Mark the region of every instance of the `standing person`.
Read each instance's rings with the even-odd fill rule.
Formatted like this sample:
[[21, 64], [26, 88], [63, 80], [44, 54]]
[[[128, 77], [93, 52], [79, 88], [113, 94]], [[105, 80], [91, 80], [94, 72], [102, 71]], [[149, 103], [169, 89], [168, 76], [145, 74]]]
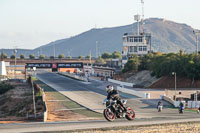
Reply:
[[161, 112], [162, 110], [163, 104], [160, 100], [157, 105], [158, 112]]
[[184, 108], [184, 104], [180, 101], [179, 108], [179, 113], [183, 113]]

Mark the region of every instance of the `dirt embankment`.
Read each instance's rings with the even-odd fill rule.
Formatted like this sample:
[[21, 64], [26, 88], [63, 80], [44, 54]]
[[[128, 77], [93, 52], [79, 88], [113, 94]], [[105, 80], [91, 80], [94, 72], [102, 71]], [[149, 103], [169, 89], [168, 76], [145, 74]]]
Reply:
[[136, 84], [135, 85], [134, 87], [138, 87], [140, 88], [149, 86], [158, 80], [156, 77], [153, 77], [151, 76], [151, 72], [147, 70], [145, 70], [143, 71], [137, 72], [133, 71], [124, 73], [116, 74], [114, 77], [114, 79], [127, 82], [132, 83]]
[[[194, 80], [187, 78], [183, 77], [179, 77], [177, 76], [176, 80], [176, 84], [177, 88], [200, 88], [200, 80]], [[149, 88], [174, 88], [175, 86], [175, 78], [171, 76], [165, 76], [163, 77], [158, 81], [148, 87]]]
[[[33, 107], [32, 94], [32, 90], [29, 84], [21, 82], [11, 81], [13, 82], [9, 82], [13, 87], [14, 85], [14, 89], [8, 91], [0, 96], [0, 123], [16, 123], [21, 122], [28, 121], [27, 116], [29, 114], [33, 114]], [[37, 102], [36, 100], [36, 107], [38, 107], [37, 105], [41, 103], [42, 102], [38, 100]]]
[[147, 70], [145, 70], [143, 71], [137, 72], [137, 73], [126, 79], [126, 82], [134, 83], [137, 85], [134, 87], [145, 87], [149, 86], [155, 82], [159, 80], [160, 79], [155, 78], [157, 77], [152, 77], [151, 74], [151, 72]]
[[[158, 79], [159, 78], [153, 77], [151, 76], [151, 72], [147, 70], [143, 70], [145, 71], [135, 72], [130, 72], [118, 74], [113, 77], [117, 80], [119, 80], [131, 83], [135, 83], [136, 84], [135, 87], [144, 88], [162, 88], [166, 89], [170, 88], [174, 88], [175, 84], [175, 80], [174, 76], [164, 76]], [[177, 76], [176, 80], [176, 84], [177, 88], [200, 88], [200, 80], [194, 80], [184, 77], [179, 77]]]

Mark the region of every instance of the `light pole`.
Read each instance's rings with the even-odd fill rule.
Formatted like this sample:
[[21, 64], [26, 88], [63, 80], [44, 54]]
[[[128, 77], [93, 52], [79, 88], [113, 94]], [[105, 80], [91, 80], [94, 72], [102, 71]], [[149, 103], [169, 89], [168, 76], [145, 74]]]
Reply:
[[53, 45], [54, 47], [53, 46], [54, 50], [54, 58], [55, 60], [56, 53], [55, 48], [55, 44]]
[[99, 56], [98, 49], [98, 41], [96, 41], [96, 57], [98, 60], [98, 54]]
[[175, 98], [174, 98], [176, 102], [176, 73], [177, 72], [172, 72], [172, 76], [173, 74], [175, 77]]
[[198, 30], [193, 30], [194, 35], [195, 33], [196, 39], [196, 55], [198, 55], [198, 39], [200, 31]]
[[14, 74], [15, 80], [16, 78], [16, 55], [17, 51], [18, 50], [14, 49], [15, 61], [15, 63]]

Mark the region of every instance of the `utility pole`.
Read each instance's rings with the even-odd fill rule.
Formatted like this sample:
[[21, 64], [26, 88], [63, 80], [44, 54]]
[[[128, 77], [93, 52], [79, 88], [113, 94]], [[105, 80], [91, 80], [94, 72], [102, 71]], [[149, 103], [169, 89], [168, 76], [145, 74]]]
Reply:
[[142, 31], [143, 39], [143, 43], [146, 44], [146, 42], [144, 30], [144, 0], [141, 0], [142, 6]]
[[176, 101], [176, 72], [172, 72], [172, 76], [173, 74], [175, 77], [175, 99], [174, 100]]
[[144, 0], [141, 0], [142, 6], [142, 32], [144, 36]]
[[16, 78], [16, 55], [17, 51], [15, 47], [14, 52], [15, 58], [15, 62], [14, 75], [15, 80]]
[[92, 59], [91, 53], [91, 49], [90, 52], [90, 58], [89, 56], [90, 63], [91, 65], [91, 57]]
[[55, 43], [54, 46], [54, 59], [56, 55], [55, 50]]
[[40, 55], [42, 55], [42, 48], [40, 48]]
[[196, 41], [196, 55], [198, 55], [198, 43], [199, 39], [198, 41], [199, 37], [198, 39], [200, 31], [198, 30], [193, 30], [194, 35], [195, 33]]
[[96, 57], [97, 59], [99, 54], [98, 51], [98, 41], [96, 41]]
[[140, 27], [139, 23], [140, 19], [140, 15], [135, 15], [134, 18], [135, 21], [136, 19], [137, 23], [137, 35], [141, 34], [140, 33]]

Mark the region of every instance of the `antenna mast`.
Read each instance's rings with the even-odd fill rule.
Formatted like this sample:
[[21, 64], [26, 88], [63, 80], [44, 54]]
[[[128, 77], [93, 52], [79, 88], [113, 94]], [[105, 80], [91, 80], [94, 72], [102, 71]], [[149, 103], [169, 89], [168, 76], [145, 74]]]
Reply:
[[139, 23], [140, 19], [140, 15], [135, 15], [134, 18], [137, 22], [137, 35], [141, 34], [140, 33], [140, 27]]
[[144, 0], [141, 0], [142, 6], [142, 32], [144, 36]]

